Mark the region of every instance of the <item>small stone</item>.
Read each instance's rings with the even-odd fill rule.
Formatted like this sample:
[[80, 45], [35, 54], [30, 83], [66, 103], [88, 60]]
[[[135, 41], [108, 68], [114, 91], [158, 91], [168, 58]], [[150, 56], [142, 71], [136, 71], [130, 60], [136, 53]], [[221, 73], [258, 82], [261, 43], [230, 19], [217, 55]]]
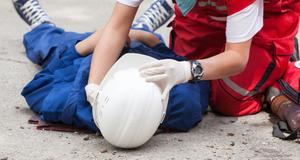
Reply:
[[21, 125], [20, 129], [24, 129], [23, 125], [22, 127]]
[[108, 152], [107, 149], [104, 149], [99, 152], [101, 153], [107, 153]]
[[78, 154], [76, 153], [78, 152], [75, 151], [71, 152], [71, 154]]
[[8, 160], [8, 157], [3, 157], [5, 158], [1, 158], [0, 160]]
[[113, 151], [112, 153], [114, 156], [117, 152], [118, 151]]
[[18, 106], [16, 106], [15, 109], [20, 109], [20, 107]]
[[222, 132], [225, 130], [221, 129], [219, 130]]
[[235, 121], [234, 120], [230, 120], [230, 123], [235, 123]]
[[101, 133], [100, 132], [96, 132], [95, 136], [96, 135], [97, 136], [101, 136]]
[[87, 141], [91, 138], [88, 136], [82, 139], [85, 141]]
[[242, 142], [242, 144], [247, 145], [245, 144], [249, 144], [246, 142]]
[[182, 139], [178, 139], [179, 143], [180, 142], [184, 141]]
[[235, 146], [235, 142], [232, 141], [230, 144], [230, 146]]
[[227, 133], [227, 136], [234, 136], [234, 133]]
[[262, 142], [262, 145], [267, 145], [267, 143], [266, 142]]
[[206, 146], [209, 148], [214, 148], [214, 146], [212, 145], [210, 146]]

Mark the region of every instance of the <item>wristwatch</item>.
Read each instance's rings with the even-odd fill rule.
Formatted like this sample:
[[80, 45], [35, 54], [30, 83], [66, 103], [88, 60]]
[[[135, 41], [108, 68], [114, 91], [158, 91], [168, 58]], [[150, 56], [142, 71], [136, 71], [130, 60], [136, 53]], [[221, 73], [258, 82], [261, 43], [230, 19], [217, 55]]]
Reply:
[[196, 60], [192, 60], [190, 61], [191, 65], [191, 69], [192, 81], [198, 81], [202, 80], [204, 73], [202, 66], [200, 62]]

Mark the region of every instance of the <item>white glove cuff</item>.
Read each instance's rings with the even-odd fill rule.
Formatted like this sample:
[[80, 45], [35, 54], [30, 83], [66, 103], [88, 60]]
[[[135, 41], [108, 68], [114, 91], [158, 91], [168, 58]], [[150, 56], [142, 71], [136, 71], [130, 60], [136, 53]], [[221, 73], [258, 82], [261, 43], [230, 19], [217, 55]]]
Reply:
[[187, 61], [182, 61], [184, 62], [179, 62], [181, 63], [184, 70], [185, 78], [185, 82], [187, 82], [192, 79], [191, 68], [191, 63]]
[[88, 84], [85, 88], [85, 89], [87, 93], [87, 94], [95, 92], [98, 92], [100, 90], [100, 86], [96, 84]]
[[85, 88], [87, 98], [88, 102], [91, 102], [89, 103], [93, 106], [95, 103], [97, 97], [100, 91], [100, 86], [96, 84], [88, 84]]

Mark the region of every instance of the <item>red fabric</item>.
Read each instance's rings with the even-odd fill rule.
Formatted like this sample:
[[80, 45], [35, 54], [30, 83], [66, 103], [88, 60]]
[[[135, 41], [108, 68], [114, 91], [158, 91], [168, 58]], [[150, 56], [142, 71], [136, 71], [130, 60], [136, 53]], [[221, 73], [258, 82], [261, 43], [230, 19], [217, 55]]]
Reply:
[[230, 88], [223, 86], [220, 82], [220, 81], [215, 80], [217, 81], [211, 81], [211, 87], [212, 93], [210, 99], [210, 104], [213, 110], [214, 111], [223, 115], [232, 116], [240, 116], [249, 115], [257, 113], [261, 110], [262, 104], [262, 100], [263, 96], [262, 94], [258, 94], [254, 96], [251, 97], [237, 98], [233, 96], [229, 93], [228, 88], [230, 91]]
[[[297, 34], [299, 21], [299, 13], [300, 0], [271, 0], [265, 1], [264, 18], [264, 26], [260, 32], [253, 38], [253, 42], [250, 53], [250, 59], [244, 72], [236, 76], [230, 77], [230, 80], [234, 82], [240, 87], [251, 92], [262, 77], [268, 65], [274, 56], [276, 66], [271, 75], [259, 90], [261, 92], [251, 97], [241, 95], [225, 84], [222, 80], [216, 81], [212, 81], [212, 86], [211, 105], [214, 110], [225, 115], [238, 116], [257, 113], [261, 109], [263, 94], [264, 91], [278, 80], [284, 73], [288, 64], [289, 58], [293, 52], [294, 42], [294, 38]], [[225, 33], [226, 27], [226, 21], [217, 21], [211, 18], [211, 16], [220, 17], [225, 17], [238, 11], [252, 1], [242, 1], [246, 3], [241, 3], [241, 8], [236, 8], [233, 6], [239, 6], [241, 1], [235, 0], [230, 1], [223, 0], [215, 1], [218, 7], [212, 5], [200, 6], [200, 2], [208, 2], [204, 0], [198, 0], [198, 3], [186, 17], [182, 15], [178, 7], [175, 4], [175, 11], [176, 17], [172, 24], [173, 30], [171, 35], [170, 44], [171, 48], [179, 55], [184, 56], [190, 59], [201, 59], [213, 56], [223, 51], [226, 41]], [[227, 5], [227, 10], [219, 10], [225, 5]]]
[[240, 87], [248, 91], [254, 91], [256, 86], [262, 78], [265, 73], [267, 66], [271, 63], [273, 58], [276, 64], [274, 69], [267, 80], [259, 89], [258, 93], [253, 96], [244, 96], [237, 92], [229, 86], [222, 80], [216, 80], [211, 82], [212, 89], [211, 94], [210, 104], [214, 111], [221, 113], [225, 115], [236, 116], [241, 116], [245, 115], [254, 114], [260, 111], [262, 103], [264, 91], [271, 86], [284, 75], [289, 63], [290, 55], [279, 55], [271, 52], [275, 49], [275, 46], [270, 43], [268, 48], [263, 48], [255, 44], [253, 44], [250, 51], [250, 55], [248, 63], [245, 70], [241, 74], [228, 78]]
[[300, 104], [300, 93], [300, 61], [296, 61], [298, 62], [289, 62], [286, 70], [282, 77], [271, 86], [271, 90], [269, 91], [267, 95], [269, 99], [268, 100], [268, 101], [272, 100], [270, 98], [274, 96], [276, 96], [282, 94], [289, 98], [292, 101], [298, 104]]
[[282, 80], [283, 80], [287, 83], [296, 91], [299, 93], [300, 93], [300, 61], [296, 61], [298, 62], [293, 62], [289, 63], [288, 67], [283, 77], [282, 76]]
[[229, 16], [238, 12], [242, 10], [250, 5], [254, 2], [256, 1], [254, 0], [227, 0], [226, 3], [228, 8], [228, 12], [227, 13]]
[[[218, 10], [216, 6], [208, 5], [203, 7], [199, 5], [202, 2], [207, 2], [204, 0], [198, 0], [197, 4], [186, 17], [182, 15], [178, 7], [175, 4], [175, 11], [176, 17], [172, 24], [174, 34], [176, 38], [171, 38], [170, 42], [173, 49], [178, 55], [185, 56], [190, 59], [200, 59], [210, 57], [223, 51], [226, 40], [225, 34], [226, 26], [226, 21], [218, 21], [214, 20], [209, 16], [224, 17], [228, 16], [228, 10]], [[265, 3], [264, 22], [264, 26], [260, 32], [253, 38], [253, 42], [258, 44], [264, 47], [265, 43], [269, 42], [273, 42], [276, 47], [276, 53], [283, 54], [292, 53], [293, 49], [293, 40], [298, 30], [300, 8], [300, 1], [296, 0], [270, 0]], [[221, 0], [219, 1], [214, 1], [220, 9], [228, 4], [234, 6], [235, 0], [229, 1]], [[242, 8], [242, 7], [228, 7], [232, 13]], [[236, 2], [235, 6], [239, 6], [240, 2]], [[250, 1], [244, 1], [248, 3], [242, 3], [245, 4], [252, 2]]]

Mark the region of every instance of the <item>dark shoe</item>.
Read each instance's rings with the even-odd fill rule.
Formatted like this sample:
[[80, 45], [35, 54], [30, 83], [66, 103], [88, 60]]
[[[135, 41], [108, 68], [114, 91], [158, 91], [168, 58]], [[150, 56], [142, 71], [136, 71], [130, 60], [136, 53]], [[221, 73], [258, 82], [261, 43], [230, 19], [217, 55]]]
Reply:
[[153, 32], [157, 29], [163, 25], [173, 16], [174, 12], [172, 7], [168, 4], [166, 0], [155, 0], [151, 5], [143, 14], [143, 15], [136, 20], [133, 24], [132, 28], [137, 28]]
[[35, 27], [43, 23], [51, 23], [50, 20], [49, 16], [47, 14], [42, 8], [39, 3], [38, 0], [12, 0], [15, 8], [20, 17], [29, 25], [32, 27]]

